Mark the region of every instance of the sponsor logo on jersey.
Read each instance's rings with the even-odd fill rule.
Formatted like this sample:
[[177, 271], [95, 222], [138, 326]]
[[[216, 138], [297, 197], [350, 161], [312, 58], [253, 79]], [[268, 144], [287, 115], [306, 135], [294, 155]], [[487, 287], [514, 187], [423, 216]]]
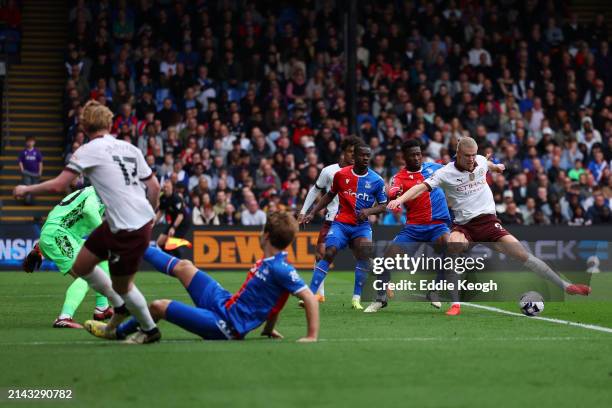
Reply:
[[483, 180], [474, 181], [469, 183], [465, 185], [459, 186], [456, 189], [457, 192], [465, 192], [472, 193], [478, 191], [480, 191], [487, 183], [485, 179], [481, 179]]
[[357, 199], [360, 199], [366, 201], [370, 201], [370, 196], [366, 193], [365, 192], [361, 193], [357, 193], [352, 191], [352, 189], [351, 189], [344, 191], [344, 194], [349, 196], [354, 197]]

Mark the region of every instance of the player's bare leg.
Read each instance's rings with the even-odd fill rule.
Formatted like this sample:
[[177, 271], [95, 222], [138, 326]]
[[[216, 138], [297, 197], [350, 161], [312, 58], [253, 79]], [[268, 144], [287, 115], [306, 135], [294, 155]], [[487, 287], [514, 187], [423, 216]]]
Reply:
[[[469, 241], [463, 232], [456, 231], [452, 231], [448, 239], [447, 247], [449, 255], [457, 255], [466, 251], [469, 247]], [[452, 302], [451, 307], [447, 310], [446, 315], [451, 316], [455, 316], [460, 315], [461, 311], [460, 299], [458, 289], [456, 289], [451, 291], [451, 298]], [[446, 280], [453, 284], [453, 288], [457, 288], [457, 283], [458, 279], [457, 274], [453, 272], [446, 273]]]
[[115, 313], [109, 324], [115, 327], [128, 315], [127, 310], [125, 306], [125, 302], [120, 295], [113, 288], [113, 283], [110, 278], [102, 269], [97, 266], [102, 260], [84, 246], [83, 246], [79, 252], [70, 273], [75, 278], [79, 277], [87, 281], [90, 287], [108, 298], [112, 305]]
[[183, 259], [178, 262], [172, 271], [172, 275], [176, 277], [182, 284], [186, 289], [191, 283], [198, 270], [192, 262], [188, 260]]
[[[115, 274], [112, 279], [103, 272], [100, 268], [96, 266], [101, 260], [83, 245], [74, 264], [72, 270], [76, 275], [86, 280], [91, 287], [108, 298], [114, 307], [114, 315], [106, 326], [106, 331], [112, 331], [131, 313], [136, 317], [145, 333], [153, 338], [159, 339], [160, 336], [155, 324], [148, 310], [148, 306], [143, 295], [133, 283], [135, 273], [128, 275], [119, 275]], [[89, 320], [85, 322], [85, 328], [93, 334], [92, 329], [94, 326], [98, 326], [96, 320]]]
[[168, 306], [172, 301], [167, 299], [160, 299], [154, 301], [149, 305], [149, 309], [153, 317], [156, 322], [160, 320], [165, 319], [166, 313]]
[[498, 251], [504, 254], [522, 262], [524, 266], [537, 274], [543, 278], [551, 281], [562, 289], [567, 293], [571, 295], [577, 295], [588, 296], [591, 292], [591, 288], [583, 284], [573, 284], [563, 279], [544, 262], [527, 251], [519, 241], [512, 235], [506, 235], [501, 238], [494, 244], [494, 248]]
[[[160, 272], [178, 279], [185, 288], [188, 288], [198, 271], [191, 261], [178, 259], [155, 247], [149, 247], [144, 255], [144, 259], [153, 265]], [[106, 325], [95, 323], [91, 323], [92, 328], [90, 332], [99, 337], [114, 339], [123, 339], [127, 338], [126, 342], [131, 343], [142, 344], [142, 342], [149, 342], [137, 330], [139, 326], [139, 322], [133, 318], [119, 325], [116, 329], [107, 329]], [[155, 322], [165, 317], [165, 308], [160, 307], [164, 302], [164, 300], [156, 300], [149, 305], [148, 309]], [[127, 337], [130, 333], [134, 333], [131, 337]], [[166, 303], [170, 303], [169, 299]]]

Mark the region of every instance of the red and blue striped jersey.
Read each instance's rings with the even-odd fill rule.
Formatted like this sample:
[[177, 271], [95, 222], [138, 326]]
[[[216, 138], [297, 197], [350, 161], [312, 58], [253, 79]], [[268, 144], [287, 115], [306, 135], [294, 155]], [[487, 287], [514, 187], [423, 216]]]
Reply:
[[288, 299], [289, 294], [295, 294], [308, 288], [293, 266], [287, 262], [287, 252], [279, 252], [274, 256], [257, 261], [249, 271], [246, 279], [242, 286], [225, 304], [228, 316], [233, 328], [243, 336], [263, 323], [272, 315], [279, 313]]
[[[423, 193], [418, 197], [405, 203], [405, 206], [407, 211], [406, 224], [412, 224], [423, 225], [444, 222], [450, 222], [450, 217], [445, 196], [441, 188], [435, 188], [432, 192], [427, 191]], [[397, 197], [398, 197], [415, 185], [420, 184], [443, 166], [436, 163], [424, 163], [419, 172], [411, 172], [404, 168], [400, 170], [397, 174], [392, 177], [390, 190], [398, 187]]]
[[331, 191], [339, 196], [339, 208], [334, 221], [342, 222], [346, 224], [355, 225], [366, 222], [359, 222], [357, 217], [358, 211], [372, 207], [377, 203], [385, 203], [387, 200], [384, 180], [375, 172], [368, 168], [366, 175], [358, 175], [354, 173], [353, 166], [347, 166], [338, 171], [334, 176]]

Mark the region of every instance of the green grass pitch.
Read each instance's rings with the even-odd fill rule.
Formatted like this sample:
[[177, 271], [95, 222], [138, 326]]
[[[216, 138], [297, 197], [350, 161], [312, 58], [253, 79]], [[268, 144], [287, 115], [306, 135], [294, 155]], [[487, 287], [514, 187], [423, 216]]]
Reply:
[[[294, 341], [305, 333], [305, 318], [295, 299], [290, 300], [282, 313], [278, 327], [286, 340], [276, 341], [259, 338], [257, 330], [244, 341], [228, 342], [204, 341], [165, 322], [161, 324], [163, 343], [146, 346], [128, 346], [93, 338], [86, 331], [51, 329], [51, 323], [58, 313], [69, 279], [54, 273], [0, 273], [0, 406], [173, 407], [191, 406], [214, 407], [289, 407], [293, 406], [354, 407], [412, 406], [425, 407], [608, 407], [612, 398], [612, 334], [465, 307], [459, 318], [450, 318], [425, 303], [396, 302], [378, 314], [370, 315], [350, 310], [353, 274], [332, 272], [326, 281], [327, 302], [321, 306], [321, 342], [314, 344], [298, 344]], [[612, 327], [612, 301], [548, 303], [542, 316]], [[136, 281], [147, 299], [170, 298], [188, 301], [186, 293], [177, 281], [157, 273], [140, 273]], [[8, 388], [69, 388], [74, 390], [73, 401], [23, 401], [12, 403], [5, 398]], [[232, 292], [243, 282], [245, 273], [224, 272], [211, 274]], [[89, 294], [75, 318], [80, 321], [90, 318], [94, 296]], [[496, 307], [517, 311], [516, 303], [494, 303]]]

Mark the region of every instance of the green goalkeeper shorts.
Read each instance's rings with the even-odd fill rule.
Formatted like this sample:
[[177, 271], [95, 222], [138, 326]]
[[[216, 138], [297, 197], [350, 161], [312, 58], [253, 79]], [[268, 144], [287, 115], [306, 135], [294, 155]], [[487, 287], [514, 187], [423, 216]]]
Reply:
[[[67, 274], [71, 269], [81, 248], [85, 242], [82, 238], [78, 237], [61, 227], [53, 225], [45, 225], [42, 230], [39, 241], [39, 246], [41, 251], [45, 258], [54, 262], [62, 274]], [[108, 273], [108, 261], [104, 261], [99, 265], [103, 270]]]

